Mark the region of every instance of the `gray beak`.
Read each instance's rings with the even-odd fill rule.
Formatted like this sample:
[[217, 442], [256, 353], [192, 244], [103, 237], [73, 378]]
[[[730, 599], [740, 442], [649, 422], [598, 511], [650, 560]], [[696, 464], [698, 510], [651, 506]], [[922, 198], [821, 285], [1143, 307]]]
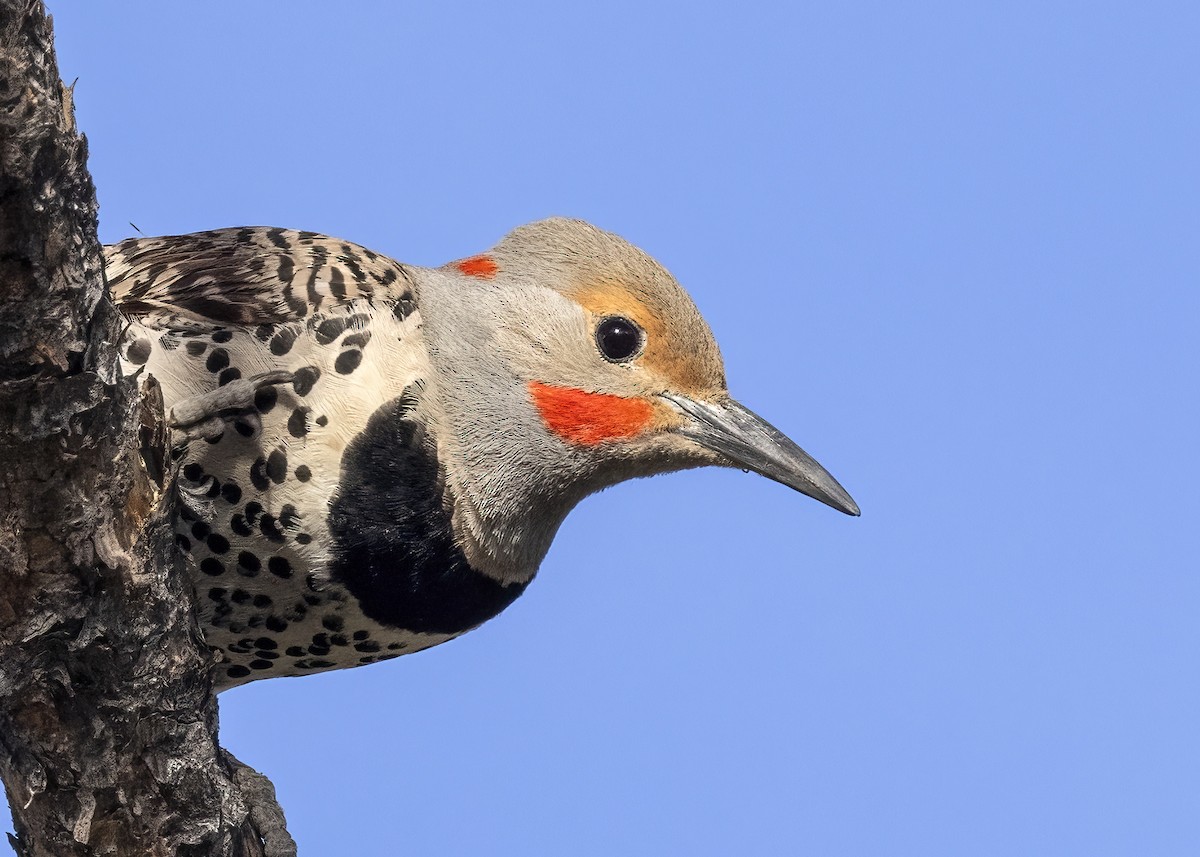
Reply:
[[825, 469], [780, 431], [760, 417], [732, 399], [716, 404], [693, 399], [674, 393], [662, 393], [661, 397], [674, 406], [687, 420], [678, 433], [702, 446], [727, 458], [732, 466], [753, 471], [783, 484], [849, 515], [860, 515], [859, 507], [841, 485]]

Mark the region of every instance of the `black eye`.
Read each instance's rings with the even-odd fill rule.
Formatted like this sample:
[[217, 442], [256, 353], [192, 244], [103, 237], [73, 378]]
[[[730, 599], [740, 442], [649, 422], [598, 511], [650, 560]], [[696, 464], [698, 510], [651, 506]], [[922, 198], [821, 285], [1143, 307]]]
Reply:
[[596, 330], [596, 342], [603, 356], [610, 361], [623, 362], [637, 354], [642, 345], [643, 333], [635, 323], [623, 317], [612, 316], [601, 319]]

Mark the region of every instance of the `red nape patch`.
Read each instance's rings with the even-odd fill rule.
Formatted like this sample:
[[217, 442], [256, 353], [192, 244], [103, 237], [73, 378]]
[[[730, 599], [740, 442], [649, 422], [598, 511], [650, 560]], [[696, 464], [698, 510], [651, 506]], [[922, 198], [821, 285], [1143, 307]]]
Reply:
[[456, 263], [459, 270], [466, 275], [483, 279], [493, 279], [499, 270], [497, 263], [490, 257], [486, 255], [480, 255], [462, 260]]
[[644, 399], [623, 397], [549, 385], [534, 381], [528, 384], [534, 403], [547, 427], [562, 439], [575, 444], [594, 445], [604, 441], [631, 437], [643, 431], [651, 422], [654, 412], [652, 404]]

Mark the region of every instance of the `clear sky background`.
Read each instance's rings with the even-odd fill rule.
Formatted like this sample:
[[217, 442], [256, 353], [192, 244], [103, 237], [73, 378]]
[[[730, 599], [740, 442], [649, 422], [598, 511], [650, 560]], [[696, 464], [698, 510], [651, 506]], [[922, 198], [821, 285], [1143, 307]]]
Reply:
[[555, 213], [585, 218], [625, 236], [663, 261], [691, 291], [722, 343], [733, 393], [793, 436], [844, 483], [864, 509], [855, 521], [761, 478], [709, 469], [623, 485], [588, 500], [569, 518], [529, 593], [487, 626], [439, 649], [362, 669], [257, 683], [221, 697], [223, 743], [274, 780], [303, 855], [582, 855], [1180, 855], [1200, 853], [1200, 526], [1197, 375], [1200, 310], [1200, 6], [1192, 2], [490, 3], [105, 3], [52, 0], [62, 74], [76, 85], [78, 123], [89, 139], [104, 241], [234, 225], [268, 224], [331, 232], [411, 263], [436, 264], [484, 250], [515, 225]]

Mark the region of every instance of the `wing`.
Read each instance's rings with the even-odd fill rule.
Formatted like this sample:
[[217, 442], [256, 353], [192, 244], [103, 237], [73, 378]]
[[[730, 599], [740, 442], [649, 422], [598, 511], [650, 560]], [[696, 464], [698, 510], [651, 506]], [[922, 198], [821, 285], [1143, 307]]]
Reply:
[[313, 313], [359, 298], [411, 299], [413, 280], [404, 265], [359, 245], [315, 233], [268, 227], [240, 227], [176, 236], [130, 239], [105, 247], [105, 271], [113, 299], [124, 314], [151, 327], [207, 328], [231, 325], [268, 325], [301, 320]]

